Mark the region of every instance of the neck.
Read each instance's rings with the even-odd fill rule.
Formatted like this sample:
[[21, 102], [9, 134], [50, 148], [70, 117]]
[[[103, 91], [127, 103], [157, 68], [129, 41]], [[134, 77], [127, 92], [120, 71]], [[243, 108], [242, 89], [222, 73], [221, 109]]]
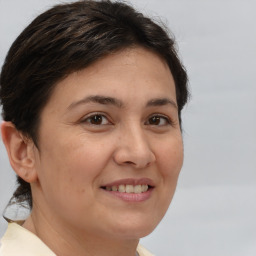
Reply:
[[75, 230], [74, 228], [68, 227], [61, 222], [51, 219], [50, 223], [46, 217], [40, 211], [38, 212], [33, 209], [31, 216], [27, 219], [23, 225], [23, 227], [29, 230], [41, 239], [56, 255], [61, 256], [68, 256], [72, 255], [83, 256], [121, 256], [135, 256], [138, 243], [138, 239], [121, 239], [114, 236], [112, 237], [105, 236], [101, 234], [95, 233], [90, 232], [89, 234], [83, 230]]

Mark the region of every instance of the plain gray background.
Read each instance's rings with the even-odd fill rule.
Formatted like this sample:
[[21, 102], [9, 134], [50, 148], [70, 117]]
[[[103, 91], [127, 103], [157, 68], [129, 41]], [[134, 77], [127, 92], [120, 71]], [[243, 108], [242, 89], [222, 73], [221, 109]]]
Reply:
[[[143, 12], [158, 19], [161, 17], [175, 35], [179, 46], [179, 52], [188, 71], [192, 96], [191, 101], [183, 112], [184, 141], [185, 149], [185, 160], [175, 197], [166, 216], [160, 225], [152, 234], [140, 241], [157, 256], [256, 256], [256, 163], [255, 159], [256, 147], [256, 53], [256, 0], [248, 0], [133, 0], [132, 3]], [[11, 44], [18, 35], [31, 20], [52, 5], [66, 1], [50, 0], [0, 0], [0, 62], [1, 66]], [[8, 161], [2, 141], [0, 141], [0, 212], [2, 212], [15, 187], [15, 178]], [[0, 237], [6, 228], [5, 221], [0, 219]]]

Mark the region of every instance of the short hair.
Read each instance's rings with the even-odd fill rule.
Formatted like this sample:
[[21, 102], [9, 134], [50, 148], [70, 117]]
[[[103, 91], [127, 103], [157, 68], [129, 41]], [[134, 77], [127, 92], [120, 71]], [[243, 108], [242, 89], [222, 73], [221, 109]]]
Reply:
[[[24, 30], [13, 43], [6, 57], [0, 76], [0, 98], [2, 106], [2, 116], [5, 121], [11, 121], [20, 132], [32, 139], [37, 147], [38, 132], [41, 111], [47, 103], [56, 84], [73, 72], [83, 69], [108, 54], [132, 47], [141, 46], [159, 55], [168, 65], [173, 76], [175, 83], [179, 120], [181, 124], [181, 111], [188, 99], [187, 74], [177, 54], [174, 39], [170, 37], [166, 29], [125, 3], [104, 0], [100, 1], [87, 0], [66, 4], [57, 5], [35, 18]], [[32, 198], [30, 184], [18, 177], [18, 187], [13, 196], [18, 202], [28, 202], [32, 208]]]

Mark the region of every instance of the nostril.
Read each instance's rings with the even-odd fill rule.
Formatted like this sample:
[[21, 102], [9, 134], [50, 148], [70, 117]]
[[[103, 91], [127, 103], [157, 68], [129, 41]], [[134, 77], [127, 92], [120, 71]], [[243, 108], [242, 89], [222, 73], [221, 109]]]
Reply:
[[131, 161], [127, 161], [124, 163], [129, 164], [135, 164]]
[[153, 163], [155, 162], [155, 156], [153, 152], [152, 152], [150, 148], [140, 150], [140, 148], [135, 149], [133, 150], [128, 147], [122, 146], [121, 146], [117, 148], [117, 149], [114, 153], [113, 158], [114, 162], [119, 165], [128, 166], [135, 168], [143, 168], [148, 167]]

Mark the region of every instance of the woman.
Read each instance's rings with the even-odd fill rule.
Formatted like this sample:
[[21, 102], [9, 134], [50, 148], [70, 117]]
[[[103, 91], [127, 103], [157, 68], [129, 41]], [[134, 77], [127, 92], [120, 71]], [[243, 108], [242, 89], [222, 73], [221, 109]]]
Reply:
[[13, 44], [7, 56], [2, 70], [0, 95], [3, 111], [2, 137], [8, 153], [10, 163], [17, 175], [19, 185], [10, 203], [30, 204], [31, 213], [20, 225], [11, 222], [2, 240], [1, 255], [107, 255], [140, 256], [152, 255], [138, 243], [140, 238], [151, 233], [163, 217], [172, 199], [183, 160], [183, 148], [181, 132], [181, 111], [188, 98], [186, 73], [174, 49], [174, 42], [161, 27], [126, 4], [107, 1], [81, 1], [70, 4], [58, 5], [37, 17], [21, 34]]

